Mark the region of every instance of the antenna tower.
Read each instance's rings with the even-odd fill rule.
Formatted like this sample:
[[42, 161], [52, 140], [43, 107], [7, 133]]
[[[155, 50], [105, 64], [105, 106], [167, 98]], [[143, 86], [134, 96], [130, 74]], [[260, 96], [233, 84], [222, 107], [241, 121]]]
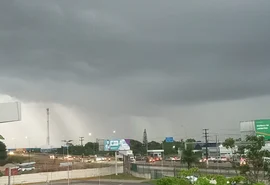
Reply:
[[49, 128], [49, 124], [51, 123], [49, 123], [50, 119], [49, 121], [50, 117], [50, 115], [49, 108], [47, 108], [47, 144], [49, 147], [50, 143], [50, 133], [48, 132], [50, 132]]

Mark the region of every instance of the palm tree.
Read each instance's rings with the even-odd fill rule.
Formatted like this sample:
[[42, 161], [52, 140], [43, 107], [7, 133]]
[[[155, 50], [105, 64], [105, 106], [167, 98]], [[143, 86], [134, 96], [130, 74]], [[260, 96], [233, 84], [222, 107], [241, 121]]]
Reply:
[[193, 150], [192, 146], [187, 146], [182, 152], [182, 159], [181, 157], [182, 162], [187, 163], [188, 167], [189, 170], [190, 168], [193, 162], [194, 163], [198, 161], [198, 157]]

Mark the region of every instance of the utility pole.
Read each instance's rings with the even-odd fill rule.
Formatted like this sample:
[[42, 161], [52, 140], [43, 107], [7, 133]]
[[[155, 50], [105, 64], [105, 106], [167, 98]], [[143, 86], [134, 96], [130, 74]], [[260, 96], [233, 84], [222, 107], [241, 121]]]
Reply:
[[220, 151], [219, 147], [218, 143], [219, 145], [218, 135], [216, 135], [216, 147], [217, 157], [220, 157]]
[[50, 113], [49, 108], [46, 109], [47, 113], [47, 144], [49, 148], [50, 142], [50, 126], [49, 128], [50, 124]]
[[83, 145], [84, 137], [79, 137], [81, 145], [82, 147]]
[[210, 129], [203, 129], [204, 132], [203, 133], [205, 140], [206, 155], [206, 161], [208, 167], [208, 154], [209, 156], [208, 149], [208, 139], [209, 135], [208, 130]]

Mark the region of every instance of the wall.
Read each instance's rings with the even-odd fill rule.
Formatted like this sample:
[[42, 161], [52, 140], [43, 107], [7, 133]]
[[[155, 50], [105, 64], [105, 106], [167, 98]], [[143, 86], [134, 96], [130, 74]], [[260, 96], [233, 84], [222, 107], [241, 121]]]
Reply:
[[131, 175], [139, 178], [150, 179], [151, 179], [151, 173], [140, 173], [131, 171]]
[[[29, 183], [44, 182], [58, 180], [62, 180], [67, 179], [68, 175], [68, 171], [60, 171], [58, 172], [50, 172], [42, 173], [28, 174], [13, 176], [11, 178], [11, 184], [24, 184]], [[115, 168], [113, 165], [112, 167], [100, 168], [89, 169], [75, 170], [69, 172], [70, 179], [94, 177], [109, 175], [114, 174], [115, 172]], [[0, 185], [7, 185], [8, 183], [8, 178], [9, 177], [5, 176], [4, 177], [0, 177]], [[123, 167], [119, 165], [118, 169], [118, 173], [123, 173]]]

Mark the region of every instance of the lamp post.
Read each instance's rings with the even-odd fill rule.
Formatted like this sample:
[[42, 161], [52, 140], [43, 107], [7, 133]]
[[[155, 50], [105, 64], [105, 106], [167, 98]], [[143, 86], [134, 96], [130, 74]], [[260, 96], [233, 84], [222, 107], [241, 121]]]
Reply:
[[16, 138], [12, 138], [12, 139], [14, 146], [15, 151], [16, 149]]
[[30, 163], [30, 157], [31, 159], [30, 153], [31, 149], [30, 144], [30, 138], [28, 136], [24, 136], [26, 137], [24, 138], [28, 140], [28, 151], [29, 161]]
[[164, 168], [163, 170], [164, 166], [164, 162], [163, 162], [165, 150], [164, 145], [164, 141], [161, 142], [163, 151], [162, 156], [162, 161], [161, 159], [162, 165], [162, 176], [163, 178], [163, 174]]
[[[118, 175], [118, 171], [117, 160], [118, 162], [117, 157], [117, 151], [115, 151], [115, 175]], [[114, 129], [113, 131], [113, 135], [115, 135], [116, 131]]]
[[[66, 145], [67, 149], [67, 161], [68, 159], [69, 152], [68, 148], [72, 141], [73, 140], [62, 140], [62, 143], [63, 141]], [[69, 171], [69, 162], [67, 163], [68, 167], [68, 185], [70, 184]]]
[[[92, 147], [93, 153], [94, 155], [95, 153], [95, 143], [93, 143], [93, 149]], [[92, 134], [90, 131], [88, 134], [89, 138], [91, 138]], [[91, 139], [88, 141], [91, 142]], [[90, 144], [90, 146], [91, 146], [91, 145]], [[91, 153], [90, 152], [90, 154], [91, 154]]]

